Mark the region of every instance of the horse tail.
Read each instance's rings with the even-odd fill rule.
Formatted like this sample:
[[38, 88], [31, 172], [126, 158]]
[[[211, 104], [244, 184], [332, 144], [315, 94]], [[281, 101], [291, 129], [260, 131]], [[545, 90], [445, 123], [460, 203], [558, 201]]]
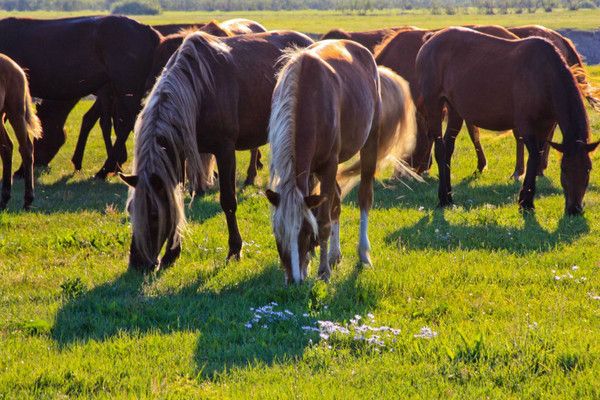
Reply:
[[570, 69], [582, 94], [585, 98], [589, 104], [596, 112], [600, 112], [600, 90], [589, 83], [585, 69], [582, 65], [572, 65]]
[[36, 113], [30, 93], [28, 86], [27, 80], [25, 80], [24, 100], [25, 104], [25, 119], [29, 135], [31, 139], [38, 139], [42, 137], [42, 127], [39, 119]]
[[[382, 102], [382, 108], [379, 123], [379, 137], [377, 157], [377, 169], [381, 170], [391, 165], [395, 165], [395, 176], [408, 176], [422, 182], [422, 179], [404, 160], [411, 155], [415, 147], [417, 135], [416, 110], [408, 83], [402, 78], [388, 68], [379, 66], [378, 71], [381, 83], [380, 87]], [[344, 168], [338, 173], [337, 180], [344, 196], [358, 183], [361, 167], [360, 158], [350, 165]]]

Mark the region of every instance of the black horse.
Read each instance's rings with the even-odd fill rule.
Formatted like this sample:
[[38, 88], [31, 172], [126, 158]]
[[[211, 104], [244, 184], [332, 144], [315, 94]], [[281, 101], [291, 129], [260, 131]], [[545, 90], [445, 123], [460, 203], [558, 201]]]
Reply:
[[[160, 41], [160, 34], [150, 27], [123, 16], [93, 16], [50, 20], [42, 20], [19, 18], [8, 18], [0, 21], [0, 52], [11, 57], [28, 72], [32, 96], [48, 100], [46, 113], [43, 100], [40, 112], [45, 135], [34, 144], [36, 165], [48, 165], [66, 139], [62, 123], [79, 99], [108, 86], [112, 92], [115, 100], [112, 111], [117, 139], [103, 167], [95, 176], [103, 179], [110, 173], [117, 171], [127, 157], [125, 144], [141, 105], [145, 83], [155, 50]], [[52, 111], [58, 111], [58, 115], [43, 119]], [[47, 129], [46, 124], [52, 125]]]

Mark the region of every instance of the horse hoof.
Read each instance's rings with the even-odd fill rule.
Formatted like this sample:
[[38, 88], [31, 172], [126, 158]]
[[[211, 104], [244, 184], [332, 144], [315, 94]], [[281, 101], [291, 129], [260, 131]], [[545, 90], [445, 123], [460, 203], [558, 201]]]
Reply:
[[255, 185], [255, 180], [253, 179], [249, 179], [249, 178], [245, 180], [243, 185], [244, 187], [253, 186]]
[[438, 205], [439, 208], [447, 208], [452, 206], [454, 201], [446, 199], [444, 200], [440, 200], [439, 204]]
[[262, 170], [264, 167], [263, 163], [259, 161], [257, 161], [256, 166], [256, 167], [258, 170]]
[[331, 275], [331, 271], [329, 270], [322, 270], [320, 269], [318, 274], [318, 278], [326, 283], [329, 283]]
[[230, 251], [226, 259], [226, 263], [227, 262], [231, 261], [229, 260], [240, 261], [241, 257], [241, 250], [239, 251]]
[[361, 253], [363, 254], [359, 254], [360, 265], [363, 267], [372, 267], [372, 263], [369, 250], [364, 252]]
[[340, 254], [336, 254], [334, 255], [330, 255], [328, 258], [328, 262], [331, 267], [333, 267], [341, 263], [342, 255]]
[[97, 180], [105, 181], [107, 177], [108, 173], [103, 169], [99, 171], [94, 175], [94, 178]]
[[13, 179], [22, 179], [24, 178], [24, 174], [22, 169], [19, 169], [15, 171], [13, 175]]

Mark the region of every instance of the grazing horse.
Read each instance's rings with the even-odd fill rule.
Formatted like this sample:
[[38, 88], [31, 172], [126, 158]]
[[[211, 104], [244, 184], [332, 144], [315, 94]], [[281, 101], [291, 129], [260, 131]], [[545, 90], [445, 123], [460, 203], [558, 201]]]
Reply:
[[12, 178], [12, 156], [13, 144], [4, 125], [6, 117], [10, 121], [16, 136], [24, 168], [25, 187], [24, 200], [24, 209], [29, 209], [34, 197], [33, 188], [34, 184], [33, 173], [33, 140], [41, 137], [42, 132], [40, 123], [33, 106], [26, 75], [22, 69], [12, 59], [0, 53], [0, 111], [2, 119], [0, 123], [0, 156], [2, 160], [3, 173], [2, 178], [2, 189], [0, 203], [0, 209], [4, 211], [11, 196]]
[[188, 29], [198, 30], [202, 28], [202, 27], [207, 24], [203, 23], [199, 23], [195, 24], [166, 24], [153, 25], [151, 26], [163, 36], [166, 36], [179, 33], [183, 30], [190, 30]]
[[200, 158], [201, 153], [215, 154], [219, 170], [220, 202], [226, 217], [229, 234], [229, 246], [228, 259], [241, 257], [242, 240], [237, 226], [235, 184], [235, 151], [254, 148], [266, 143], [271, 98], [275, 84], [277, 62], [286, 47], [309, 45], [313, 41], [303, 34], [287, 31], [275, 31], [220, 39], [199, 31], [188, 36], [170, 59], [149, 95], [136, 123], [133, 175], [122, 177], [131, 187], [128, 203], [133, 233], [130, 255], [130, 266], [148, 271], [158, 265], [158, 256], [166, 242], [166, 251], [159, 265], [164, 267], [175, 261], [181, 250], [181, 232], [185, 223], [182, 186], [186, 170], [195, 178], [206, 174]]
[[[373, 199], [373, 181], [377, 166], [379, 144], [393, 141], [380, 140], [381, 104], [378, 69], [370, 52], [360, 44], [347, 40], [326, 40], [315, 44], [306, 49], [288, 53], [286, 64], [280, 72], [272, 101], [272, 111], [269, 127], [269, 140], [271, 148], [270, 187], [265, 193], [272, 205], [272, 225], [281, 262], [286, 270], [286, 282], [299, 283], [306, 278], [310, 254], [318, 241], [320, 252], [319, 277], [327, 281], [331, 274], [331, 266], [338, 262], [341, 256], [339, 240], [340, 234], [339, 220], [342, 192], [337, 180], [339, 164], [360, 153], [360, 161], [344, 173], [344, 178], [360, 174], [359, 203], [361, 212], [358, 253], [362, 263], [371, 265], [368, 231], [368, 215]], [[320, 194], [313, 194], [315, 178], [320, 182]], [[332, 242], [328, 253], [328, 243], [331, 236]]]
[[410, 26], [404, 27], [397, 27], [366, 31], [354, 32], [350, 32], [340, 29], [333, 29], [321, 36], [319, 40], [342, 39], [351, 40], [361, 44], [373, 53], [374, 53], [376, 47], [387, 37], [400, 31], [418, 29], [418, 28]]
[[589, 143], [589, 123], [578, 85], [563, 58], [549, 41], [536, 37], [518, 40], [508, 40], [495, 37], [464, 28], [448, 28], [436, 34], [421, 48], [416, 61], [420, 99], [427, 121], [429, 137], [435, 144], [435, 156], [439, 171], [439, 189], [438, 194], [440, 206], [446, 206], [452, 203], [452, 192], [450, 180], [450, 165], [442, 135], [442, 117], [445, 104], [468, 122], [489, 130], [502, 131], [512, 129], [516, 136], [523, 139], [529, 154], [525, 179], [519, 197], [519, 206], [525, 210], [532, 210], [534, 206], [535, 183], [543, 146], [558, 123], [563, 133], [563, 143], [551, 145], [563, 154], [561, 165], [561, 180], [566, 201], [565, 210], [567, 214], [580, 214], [583, 210], [583, 198], [589, 182], [589, 177], [592, 164], [589, 154], [599, 143]]
[[[398, 32], [384, 40], [375, 50], [377, 64], [389, 67], [409, 82], [414, 99], [419, 99], [419, 94], [417, 84], [417, 77], [415, 69], [415, 60], [420, 49], [427, 40], [436, 30], [429, 30], [413, 29]], [[417, 123], [418, 127], [417, 142], [414, 154], [408, 160], [410, 165], [414, 167], [418, 173], [423, 173], [429, 170], [432, 143], [427, 136], [425, 121], [419, 109]], [[480, 172], [486, 168], [487, 162], [479, 137], [479, 130], [471, 124], [467, 124], [468, 131], [475, 148], [478, 161], [477, 168]], [[471, 26], [477, 31], [508, 39], [517, 39], [517, 36], [502, 27], [494, 25]], [[453, 148], [454, 141], [463, 124], [459, 116], [453, 116], [453, 122], [459, 125], [457, 130], [455, 125], [448, 132], [447, 138]]]
[[[75, 104], [76, 100], [95, 92], [109, 84], [115, 99], [113, 111], [117, 140], [104, 165], [97, 175], [100, 179], [117, 170], [126, 157], [125, 143], [141, 105], [144, 86], [154, 51], [159, 42], [159, 34], [150, 27], [123, 16], [96, 16], [46, 20], [18, 18], [8, 18], [0, 21], [0, 52], [8, 55], [29, 72], [31, 92], [33, 96], [54, 101], [60, 101], [61, 113], [68, 114], [67, 108]], [[43, 138], [35, 142], [35, 164], [47, 166], [65, 141], [63, 126], [59, 129], [46, 129]]]

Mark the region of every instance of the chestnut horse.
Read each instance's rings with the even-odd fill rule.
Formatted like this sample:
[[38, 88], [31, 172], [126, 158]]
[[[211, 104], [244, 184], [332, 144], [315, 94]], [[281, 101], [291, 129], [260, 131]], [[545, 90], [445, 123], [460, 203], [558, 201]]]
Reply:
[[[360, 209], [360, 237], [358, 249], [360, 262], [371, 265], [368, 231], [368, 215], [373, 199], [373, 181], [378, 161], [378, 149], [380, 141], [380, 118], [382, 110], [377, 66], [370, 52], [360, 44], [347, 40], [326, 40], [287, 55], [287, 62], [280, 73], [273, 96], [271, 117], [269, 125], [269, 140], [271, 148], [270, 187], [265, 193], [272, 205], [272, 224], [280, 259], [286, 272], [286, 282], [300, 283], [306, 278], [310, 254], [317, 241], [320, 249], [319, 277], [326, 281], [330, 278], [332, 266], [340, 260], [340, 229], [339, 220], [342, 192], [337, 180], [339, 164], [360, 153], [359, 169], [354, 165], [343, 176], [360, 175], [359, 201]], [[313, 194], [314, 179], [320, 181], [320, 194]], [[332, 242], [328, 252], [328, 243], [331, 235]]]
[[122, 177], [131, 187], [128, 203], [133, 233], [130, 255], [130, 266], [148, 271], [158, 265], [158, 256], [166, 242], [166, 249], [160, 265], [164, 267], [174, 262], [181, 250], [181, 232], [185, 222], [182, 185], [187, 170], [194, 177], [205, 175], [200, 153], [215, 153], [219, 170], [220, 202], [226, 217], [229, 234], [229, 246], [228, 259], [241, 257], [242, 241], [236, 220], [235, 168], [236, 164], [235, 151], [254, 148], [266, 143], [271, 98], [275, 84], [277, 62], [286, 47], [309, 45], [313, 41], [303, 34], [287, 31], [275, 31], [220, 39], [199, 31], [188, 36], [169, 61], [148, 97], [136, 123], [133, 175]]
[[4, 210], [11, 196], [12, 178], [12, 156], [13, 144], [4, 125], [6, 117], [10, 121], [16, 136], [24, 169], [25, 186], [24, 201], [24, 209], [29, 209], [34, 197], [33, 188], [34, 184], [33, 171], [33, 140], [41, 138], [42, 131], [40, 123], [33, 106], [26, 75], [22, 69], [12, 59], [0, 53], [0, 111], [2, 119], [0, 123], [0, 156], [2, 160], [3, 173], [2, 178], [2, 189], [0, 203], [0, 210]]
[[[415, 60], [421, 47], [435, 30], [412, 29], [401, 31], [383, 41], [375, 50], [377, 64], [389, 67], [409, 82], [414, 100], [419, 98], [415, 68]], [[409, 164], [415, 168], [418, 173], [423, 173], [429, 170], [432, 143], [428, 138], [424, 121], [418, 109], [417, 128], [417, 142], [414, 153], [408, 160]], [[467, 124], [468, 131], [475, 148], [478, 160], [477, 169], [481, 172], [487, 167], [487, 161], [479, 137], [479, 131], [474, 125]], [[492, 35], [509, 39], [517, 39], [517, 36], [500, 26], [493, 25], [471, 26], [475, 30]], [[462, 122], [459, 116], [453, 120], [460, 125], [456, 131], [456, 126], [448, 131], [447, 137], [453, 148], [453, 143], [462, 126]]]
[[369, 31], [349, 32], [342, 29], [333, 29], [322, 35], [319, 40], [338, 39], [342, 39], [351, 40], [361, 44], [373, 53], [374, 53], [376, 47], [387, 37], [399, 31], [418, 29], [418, 28], [410, 26], [404, 27], [397, 27], [374, 30]]
[[442, 134], [442, 117], [444, 105], [469, 122], [489, 130], [502, 131], [512, 129], [516, 137], [522, 138], [529, 154], [525, 179], [519, 197], [519, 206], [525, 210], [533, 210], [536, 176], [541, 159], [541, 150], [558, 123], [563, 133], [563, 143], [551, 145], [563, 154], [561, 165], [561, 180], [566, 201], [565, 210], [567, 214], [580, 214], [583, 210], [583, 198], [588, 185], [591, 166], [589, 152], [596, 148], [599, 143], [589, 143], [589, 123], [579, 88], [569, 68], [554, 46], [546, 40], [536, 37], [518, 40], [508, 40], [495, 37], [464, 28], [448, 28], [434, 35], [421, 49], [417, 57], [416, 66], [420, 99], [427, 120], [429, 137], [435, 142], [435, 156], [439, 171], [439, 206], [446, 206], [452, 203], [452, 192], [450, 180], [450, 164]]
[[[21, 18], [7, 18], [0, 21], [0, 51], [13, 59], [29, 73], [31, 96], [49, 100], [51, 105], [58, 105], [61, 115], [66, 115], [79, 99], [97, 91], [108, 84], [116, 101], [113, 111], [117, 140], [104, 165], [97, 175], [100, 179], [117, 170], [126, 157], [125, 143], [140, 108], [146, 78], [154, 51], [159, 42], [159, 34], [151, 28], [123, 16], [98, 16], [69, 18], [50, 20], [40, 20]], [[44, 136], [34, 143], [36, 165], [47, 165], [65, 142], [64, 131], [61, 126], [57, 129], [44, 129]], [[44, 128], [45, 123], [40, 112]]]

